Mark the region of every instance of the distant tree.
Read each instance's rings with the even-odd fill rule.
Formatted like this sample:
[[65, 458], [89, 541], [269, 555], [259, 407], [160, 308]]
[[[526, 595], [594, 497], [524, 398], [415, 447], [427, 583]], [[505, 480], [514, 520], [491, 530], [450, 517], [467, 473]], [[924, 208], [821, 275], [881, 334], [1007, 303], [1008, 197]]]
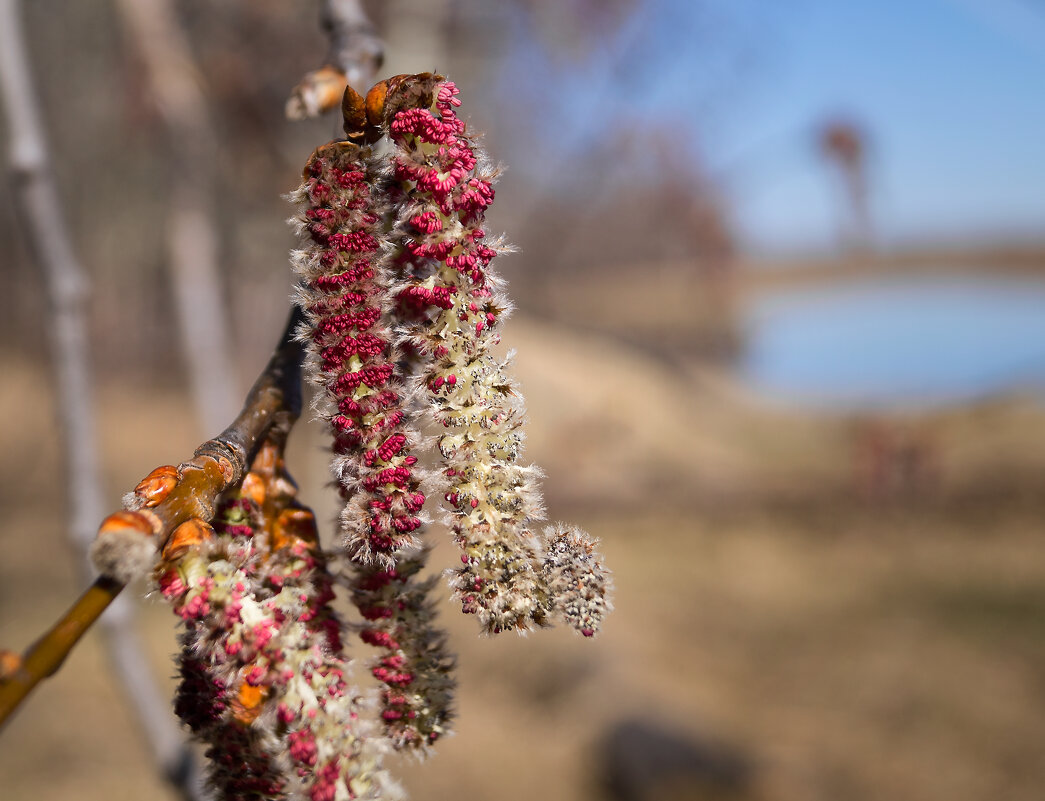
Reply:
[[863, 128], [854, 121], [839, 118], [827, 121], [819, 130], [817, 137], [818, 151], [832, 169], [836, 170], [842, 182], [846, 201], [846, 212], [843, 217], [848, 222], [842, 225], [843, 242], [852, 250], [867, 250], [873, 245], [868, 195], [867, 136]]

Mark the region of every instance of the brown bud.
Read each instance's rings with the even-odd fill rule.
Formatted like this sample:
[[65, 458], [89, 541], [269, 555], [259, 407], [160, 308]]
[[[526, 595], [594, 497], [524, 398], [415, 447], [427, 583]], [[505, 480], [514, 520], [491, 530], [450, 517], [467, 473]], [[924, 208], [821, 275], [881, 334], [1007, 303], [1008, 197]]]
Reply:
[[337, 107], [347, 82], [346, 75], [333, 66], [327, 65], [306, 75], [293, 90], [287, 102], [285, 111], [288, 119], [299, 120], [318, 116]]
[[269, 686], [256, 686], [243, 682], [240, 686], [236, 697], [232, 703], [233, 717], [242, 724], [248, 725], [258, 718], [262, 710], [262, 706], [270, 691]]
[[227, 458], [223, 456], [219, 456], [215, 458], [226, 486], [235, 479], [237, 470], [236, 466]]
[[98, 534], [90, 549], [90, 558], [96, 569], [102, 574], [125, 584], [148, 573], [151, 569], [156, 556], [156, 537], [163, 529], [163, 521], [151, 510], [144, 509], [139, 511], [123, 510], [108, 516], [99, 527]]
[[314, 546], [318, 541], [318, 535], [315, 516], [311, 510], [303, 507], [285, 509], [280, 513], [273, 525], [271, 547], [274, 552], [291, 546], [297, 541], [302, 541], [310, 547]]
[[360, 147], [356, 143], [347, 141], [332, 141], [316, 148], [307, 161], [302, 173], [302, 178], [303, 182], [307, 183], [311, 174], [312, 166], [317, 159], [335, 156], [340, 150]]
[[365, 108], [367, 121], [371, 127], [379, 127], [383, 125], [386, 98], [390, 89], [408, 76], [404, 75], [397, 75], [379, 82], [370, 88], [365, 99]]
[[98, 537], [131, 531], [139, 533], [144, 537], [151, 537], [159, 532], [162, 527], [162, 522], [153, 513], [138, 511], [121, 510], [106, 517], [98, 529]]
[[174, 465], [162, 465], [151, 472], [133, 489], [133, 494], [140, 499], [143, 508], [152, 508], [160, 504], [177, 484], [179, 479], [178, 470]]
[[172, 561], [179, 558], [191, 549], [210, 539], [214, 536], [214, 530], [207, 522], [199, 518], [193, 518], [179, 525], [172, 533], [164, 547], [161, 556], [166, 561]]
[[413, 75], [397, 75], [372, 87], [375, 118], [370, 117], [370, 96], [368, 92], [368, 115], [371, 125], [383, 125], [387, 118], [406, 108], [425, 108], [434, 104], [436, 85], [445, 80], [444, 76], [431, 73], [421, 73]]
[[254, 472], [249, 472], [244, 477], [240, 487], [240, 493], [245, 498], [260, 506], [264, 503], [266, 495], [266, 490], [265, 483], [261, 476]]
[[349, 84], [345, 89], [341, 104], [343, 119], [343, 127], [348, 139], [354, 141], [362, 139], [365, 133], [367, 119], [365, 99]]

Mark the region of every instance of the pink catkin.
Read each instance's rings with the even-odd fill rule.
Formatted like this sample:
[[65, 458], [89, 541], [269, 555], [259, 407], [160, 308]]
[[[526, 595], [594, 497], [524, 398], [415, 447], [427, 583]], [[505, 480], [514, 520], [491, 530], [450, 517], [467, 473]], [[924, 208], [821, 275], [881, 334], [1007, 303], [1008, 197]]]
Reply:
[[[349, 558], [348, 583], [355, 589], [383, 575], [395, 575], [396, 601], [379, 609], [352, 595], [367, 623], [360, 633], [361, 639], [384, 653], [400, 654], [405, 646], [416, 662], [416, 671], [379, 675], [387, 686], [412, 685], [408, 703], [426, 712], [411, 708], [395, 723], [382, 713], [387, 734], [396, 748], [424, 748], [444, 732], [449, 717], [450, 661], [442, 650], [443, 636], [433, 625], [434, 614], [425, 599], [432, 585], [411, 579], [425, 553], [411, 549], [410, 570], [396, 574], [398, 559], [422, 527], [421, 511], [426, 499], [422, 487], [423, 475], [412, 452], [418, 437], [407, 414], [387, 322], [391, 303], [382, 253], [378, 252], [380, 210], [368, 181], [376, 172], [366, 152], [347, 144], [325, 148], [309, 164], [307, 180], [297, 196], [305, 208], [301, 226], [308, 238], [294, 265], [305, 281], [299, 296], [308, 323], [300, 334], [311, 350], [313, 377], [327, 392], [329, 422], [334, 435], [335, 473], [346, 502], [340, 521]], [[382, 712], [391, 711], [385, 693]], [[382, 670], [377, 657], [371, 669]]]
[[510, 379], [491, 351], [500, 340], [496, 329], [509, 306], [490, 263], [498, 251], [487, 243], [482, 221], [494, 198], [493, 177], [463, 121], [456, 116], [457, 89], [451, 82], [420, 76], [400, 96], [406, 104], [419, 97], [432, 100], [428, 107], [398, 107], [399, 100], [391, 95], [387, 107], [393, 191], [397, 201], [399, 256], [398, 312], [410, 329], [403, 350], [418, 355], [421, 365], [419, 379], [437, 423], [446, 431], [438, 440], [448, 486], [445, 494], [454, 536], [466, 556], [451, 581], [464, 611], [477, 614], [484, 630], [490, 633], [544, 623], [545, 611], [538, 573], [541, 543], [531, 524], [542, 517], [536, 470], [516, 464], [521, 443], [522, 404]]
[[452, 715], [450, 708], [454, 682], [452, 678], [453, 660], [446, 651], [445, 635], [433, 626], [435, 612], [429, 597], [435, 583], [433, 579], [418, 582], [417, 573], [423, 565], [425, 554], [421, 552], [400, 560], [395, 569], [383, 570], [372, 568], [359, 570], [353, 575], [352, 598], [365, 621], [360, 632], [361, 639], [379, 650], [379, 655], [369, 662], [372, 675], [381, 682], [380, 713], [386, 735], [397, 750], [411, 749], [424, 751], [446, 732]]
[[[183, 648], [179, 661], [181, 680], [175, 699], [175, 711], [197, 738], [207, 744], [210, 780], [224, 797], [280, 798], [283, 794], [287, 779], [280, 772], [275, 754], [265, 747], [257, 732], [235, 718], [236, 689], [242, 677], [250, 676], [257, 685], [263, 681], [266, 671], [264, 657], [251, 639], [240, 634], [238, 615], [246, 585], [242, 580], [232, 587], [227, 600], [212, 607], [201, 600], [213, 593], [214, 583], [208, 575], [196, 580], [170, 580], [180, 572], [173, 567], [160, 574], [159, 584], [164, 595], [186, 626], [181, 636]], [[257, 509], [235, 497], [222, 503], [214, 522], [216, 540], [206, 545], [204, 555], [229, 556], [235, 560], [243, 580], [252, 584], [257, 578], [255, 561], [251, 559], [254, 525], [258, 522]], [[232, 761], [244, 767], [232, 770]]]
[[304, 280], [299, 298], [307, 320], [299, 334], [310, 350], [313, 379], [326, 391], [326, 415], [333, 434], [334, 472], [346, 504], [341, 515], [342, 539], [350, 558], [360, 563], [391, 567], [399, 550], [416, 544], [414, 534], [421, 526], [420, 510], [423, 505], [422, 474], [411, 451], [417, 438], [403, 410], [404, 398], [395, 367], [396, 355], [387, 326], [388, 291], [379, 249], [381, 211], [372, 191], [372, 164], [368, 151], [346, 144], [324, 147], [308, 164], [306, 181], [295, 197], [305, 206], [300, 221], [305, 247], [295, 254], [295, 268]]
[[[356, 724], [354, 691], [344, 681], [347, 665], [340, 653], [339, 624], [328, 604], [335, 597], [323, 560], [305, 540], [293, 539], [275, 552], [269, 552], [259, 510], [252, 502], [238, 499], [223, 504], [216, 519], [214, 540], [181, 558], [192, 563], [166, 569], [200, 577], [181, 582], [161, 581], [167, 599], [186, 622], [181, 663], [182, 681], [176, 699], [176, 710], [198, 738], [209, 744], [211, 780], [225, 798], [285, 799], [289, 783], [301, 780], [309, 793], [321, 796], [362, 776], [373, 785], [376, 798], [385, 779]], [[262, 694], [258, 711], [245, 715], [241, 700], [245, 688], [258, 688]], [[206, 611], [193, 601], [206, 592], [214, 601]], [[326, 762], [318, 759], [318, 737], [328, 741]], [[243, 608], [250, 605], [252, 625], [243, 623]], [[304, 696], [297, 689], [303, 681], [310, 689]]]

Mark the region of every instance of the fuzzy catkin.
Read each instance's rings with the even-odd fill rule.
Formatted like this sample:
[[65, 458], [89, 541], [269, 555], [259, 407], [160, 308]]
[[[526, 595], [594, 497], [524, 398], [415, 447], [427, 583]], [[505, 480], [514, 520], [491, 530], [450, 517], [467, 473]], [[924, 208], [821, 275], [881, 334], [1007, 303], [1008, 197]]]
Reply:
[[[304, 282], [299, 295], [307, 320], [299, 335], [308, 344], [310, 375], [325, 391], [326, 416], [334, 434], [334, 469], [345, 503], [340, 522], [349, 560], [346, 579], [364, 616], [382, 604], [388, 639], [370, 669], [384, 686], [380, 698], [382, 723], [393, 748], [424, 751], [447, 730], [450, 714], [452, 660], [445, 651], [445, 636], [434, 626], [434, 612], [428, 599], [433, 583], [414, 578], [428, 552], [415, 549], [415, 534], [423, 525], [421, 510], [425, 500], [425, 475], [412, 451], [419, 438], [406, 408], [408, 401], [397, 367], [398, 354], [389, 331], [391, 313], [386, 270], [387, 249], [381, 245], [384, 206], [374, 189], [375, 163], [369, 149], [343, 143], [322, 147], [308, 164], [306, 182], [295, 198], [305, 207], [298, 223], [306, 246], [295, 254], [294, 265]], [[376, 645], [376, 627], [363, 627], [361, 636]], [[398, 566], [404, 551], [412, 554], [405, 566]]]
[[608, 571], [603, 567], [600, 554], [595, 551], [597, 542], [579, 528], [560, 522], [545, 529], [546, 546], [541, 572], [546, 591], [549, 613], [561, 619], [585, 637], [592, 637], [600, 630], [604, 617], [613, 609], [608, 597], [612, 584]]
[[256, 798], [261, 799], [284, 799], [289, 788], [285, 768], [279, 756], [277, 739], [264, 729], [250, 726], [265, 692], [261, 685], [246, 682], [261, 656], [249, 647], [244, 653], [245, 631], [226, 638], [233, 625], [230, 614], [256, 577], [257, 558], [253, 548], [225, 531], [224, 523], [254, 532], [245, 522], [247, 516], [238, 503], [224, 503], [220, 509], [217, 524], [222, 533], [189, 552], [175, 562], [160, 565], [158, 579], [160, 589], [185, 624], [179, 639], [183, 648], [177, 660], [181, 680], [175, 696], [174, 710], [196, 738], [206, 745], [208, 781], [222, 799]]
[[364, 620], [360, 630], [361, 640], [378, 649], [379, 655], [370, 662], [371, 673], [381, 683], [380, 714], [386, 735], [397, 750], [412, 750], [424, 753], [433, 743], [447, 732], [452, 715], [451, 704], [455, 683], [452, 675], [454, 660], [447, 650], [445, 634], [434, 626], [435, 611], [431, 596], [436, 583], [436, 578], [418, 580], [418, 574], [426, 562], [427, 553], [420, 552], [400, 559], [394, 568], [382, 570], [372, 566], [355, 572], [351, 587], [353, 600]]
[[371, 149], [344, 142], [321, 147], [307, 165], [304, 184], [291, 197], [304, 208], [295, 220], [304, 246], [293, 254], [293, 267], [303, 280], [298, 296], [306, 319], [298, 334], [307, 346], [309, 378], [323, 389], [317, 403], [321, 416], [328, 420], [334, 437], [332, 470], [345, 503], [340, 520], [343, 543], [351, 560], [391, 569], [398, 551], [418, 545], [414, 534], [421, 528], [425, 475], [412, 452], [419, 439], [405, 410], [406, 394], [396, 369], [397, 354], [388, 325], [390, 302], [381, 246], [383, 205], [373, 190], [375, 164]]
[[404, 345], [420, 355], [419, 385], [437, 424], [443, 429], [438, 441], [454, 538], [462, 549], [461, 567], [456, 568], [450, 581], [465, 612], [475, 613], [486, 633], [526, 628], [546, 622], [539, 571], [542, 543], [534, 524], [544, 518], [537, 468], [519, 464], [524, 413], [520, 394], [493, 349], [499, 342], [498, 327], [511, 308], [491, 263], [501, 246], [487, 241], [482, 222], [493, 197], [494, 171], [486, 165], [481, 151], [454, 110], [459, 104], [455, 85], [436, 76], [418, 76], [390, 92], [386, 113], [388, 136], [393, 146], [390, 158], [390, 192], [395, 199], [397, 223], [393, 234], [399, 247], [399, 282], [393, 287], [406, 331]]
[[312, 515], [299, 506], [241, 490], [222, 502], [212, 537], [159, 567], [158, 585], [185, 624], [176, 710], [196, 736], [209, 745], [210, 780], [224, 799], [303, 799], [329, 801], [342, 797], [379, 799], [398, 792], [381, 767], [381, 739], [364, 714], [364, 704], [347, 682], [348, 662], [341, 657], [337, 622], [328, 605], [333, 596], [330, 579], [318, 550]]

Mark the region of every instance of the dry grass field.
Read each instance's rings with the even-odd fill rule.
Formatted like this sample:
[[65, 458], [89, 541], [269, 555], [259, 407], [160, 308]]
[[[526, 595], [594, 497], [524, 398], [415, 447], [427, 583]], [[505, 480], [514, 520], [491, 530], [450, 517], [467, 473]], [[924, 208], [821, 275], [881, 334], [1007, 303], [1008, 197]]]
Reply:
[[[1041, 799], [1045, 770], [1045, 409], [1016, 398], [897, 421], [810, 417], [757, 402], [715, 370], [652, 356], [632, 344], [519, 318], [510, 322], [505, 339], [520, 351], [516, 368], [531, 411], [528, 456], [544, 467], [550, 514], [576, 522], [602, 538], [604, 555], [616, 574], [615, 611], [594, 643], [557, 630], [486, 640], [447, 602], [444, 619], [460, 657], [459, 729], [429, 762], [400, 768], [413, 799], [582, 801], [606, 798], [609, 774], [641, 758], [641, 747], [613, 753], [605, 743], [627, 721], [688, 741], [689, 755], [659, 766], [643, 784], [645, 799], [749, 799], [753, 801], [952, 801]], [[91, 633], [56, 677], [42, 685], [0, 737], [0, 796], [6, 801], [174, 799], [151, 767], [145, 746], [108, 671], [97, 633]], [[80, 590], [63, 536], [58, 448], [44, 371], [7, 351], [0, 386], [0, 505], [5, 525], [0, 544], [0, 645], [20, 650], [49, 623]], [[149, 468], [185, 458], [200, 438], [179, 392], [121, 379], [99, 387], [109, 506]], [[302, 426], [296, 434], [291, 466], [323, 521], [333, 516], [316, 426]], [[139, 617], [157, 677], [170, 687], [174, 618], [159, 602], [146, 601]], [[913, 472], [865, 444], [868, 430], [897, 432], [931, 444], [931, 469]], [[453, 555], [443, 542], [432, 564], [448, 564]]]

